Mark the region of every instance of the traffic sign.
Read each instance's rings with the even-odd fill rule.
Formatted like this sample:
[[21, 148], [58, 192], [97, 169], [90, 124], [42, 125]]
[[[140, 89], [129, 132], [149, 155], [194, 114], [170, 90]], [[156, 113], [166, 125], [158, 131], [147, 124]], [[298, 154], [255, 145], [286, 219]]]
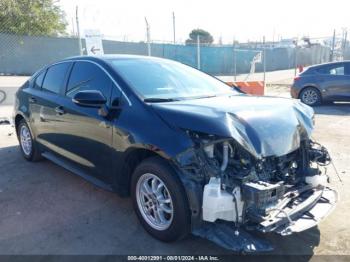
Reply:
[[99, 30], [85, 30], [85, 37], [87, 54], [90, 55], [103, 55], [104, 53], [103, 49], [102, 38], [101, 34]]

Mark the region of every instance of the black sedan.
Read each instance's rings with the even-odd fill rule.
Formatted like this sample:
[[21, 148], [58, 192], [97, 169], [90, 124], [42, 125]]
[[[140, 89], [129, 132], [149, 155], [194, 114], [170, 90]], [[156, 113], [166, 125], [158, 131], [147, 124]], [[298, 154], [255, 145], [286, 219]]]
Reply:
[[317, 167], [329, 164], [331, 160], [326, 148], [311, 140], [314, 110], [294, 99], [250, 96], [237, 91], [215, 78], [190, 67], [173, 61], [157, 58], [115, 55], [111, 56], [70, 58], [50, 65], [36, 72], [16, 93], [14, 121], [23, 157], [30, 161], [37, 161], [44, 157], [99, 186], [125, 196], [131, 195], [135, 211], [144, 228], [153, 236], [164, 241], [174, 241], [192, 233], [214, 241], [218, 244], [236, 251], [255, 251], [270, 250], [271, 246], [262, 239], [257, 239], [245, 229], [263, 232], [273, 232], [284, 235], [302, 231], [314, 226], [332, 210], [337, 200], [337, 193], [328, 187], [327, 177]]
[[345, 61], [343, 62], [336, 62], [323, 64], [312, 66], [307, 69], [294, 79], [294, 82], [291, 88], [291, 96], [294, 98], [298, 98], [304, 103], [311, 106], [315, 106], [324, 103], [336, 101], [350, 101], [350, 61]]

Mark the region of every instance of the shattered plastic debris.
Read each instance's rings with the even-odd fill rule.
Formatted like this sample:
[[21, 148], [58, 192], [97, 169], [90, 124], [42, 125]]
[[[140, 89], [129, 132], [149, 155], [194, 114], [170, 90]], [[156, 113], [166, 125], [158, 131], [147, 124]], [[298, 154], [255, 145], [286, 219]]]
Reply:
[[191, 232], [195, 235], [209, 240], [224, 248], [237, 252], [243, 253], [266, 252], [272, 251], [273, 249], [272, 245], [267, 241], [263, 239], [258, 238], [249, 233], [243, 229], [239, 229], [235, 228], [232, 224], [224, 222], [218, 222], [216, 223], [206, 223], [202, 226], [195, 229]]

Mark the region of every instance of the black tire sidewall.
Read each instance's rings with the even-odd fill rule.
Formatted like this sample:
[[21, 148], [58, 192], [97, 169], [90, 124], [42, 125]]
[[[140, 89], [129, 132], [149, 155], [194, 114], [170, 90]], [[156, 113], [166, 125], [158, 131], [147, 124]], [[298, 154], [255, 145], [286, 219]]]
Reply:
[[[190, 212], [188, 202], [185, 191], [181, 182], [172, 168], [162, 159], [155, 156], [144, 161], [138, 166], [133, 174], [131, 184], [131, 194], [134, 208], [138, 218], [145, 229], [149, 233], [154, 237], [162, 241], [167, 242], [175, 241], [184, 237], [190, 233]], [[138, 207], [136, 196], [136, 185], [140, 177], [146, 173], [150, 173], [160, 178], [166, 186], [171, 196], [174, 210], [173, 219], [171, 224], [166, 230], [157, 230], [150, 226], [144, 219]]]
[[[312, 87], [309, 87], [305, 88], [301, 91], [300, 96], [300, 100], [305, 104], [311, 106], [317, 106], [321, 104], [322, 100], [322, 98], [320, 93], [317, 88]], [[314, 91], [317, 95], [317, 101], [313, 104], [309, 104], [305, 103], [305, 100], [304, 102], [302, 98], [304, 93], [305, 92], [307, 91], [310, 90]]]

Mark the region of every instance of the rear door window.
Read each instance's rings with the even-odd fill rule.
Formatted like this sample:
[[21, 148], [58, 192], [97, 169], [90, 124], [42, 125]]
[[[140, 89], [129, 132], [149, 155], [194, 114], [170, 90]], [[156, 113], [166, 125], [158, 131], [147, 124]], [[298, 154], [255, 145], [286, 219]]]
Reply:
[[62, 63], [51, 66], [48, 70], [45, 77], [42, 87], [42, 89], [53, 93], [58, 94], [60, 93], [60, 89], [63, 87], [66, 76], [67, 73], [70, 66], [70, 62], [65, 62], [67, 63]]
[[76, 93], [80, 91], [87, 90], [98, 90], [102, 93], [109, 103], [111, 95], [112, 82], [108, 75], [100, 68], [96, 65], [92, 63], [88, 62], [76, 62], [73, 67], [68, 84], [66, 95], [68, 97], [73, 98]]
[[320, 68], [317, 71], [318, 73], [330, 75], [345, 75], [345, 69], [344, 64], [338, 64], [336, 65], [332, 65]]
[[330, 69], [330, 74], [333, 75], [344, 75], [345, 70], [344, 69], [344, 65], [336, 67]]

